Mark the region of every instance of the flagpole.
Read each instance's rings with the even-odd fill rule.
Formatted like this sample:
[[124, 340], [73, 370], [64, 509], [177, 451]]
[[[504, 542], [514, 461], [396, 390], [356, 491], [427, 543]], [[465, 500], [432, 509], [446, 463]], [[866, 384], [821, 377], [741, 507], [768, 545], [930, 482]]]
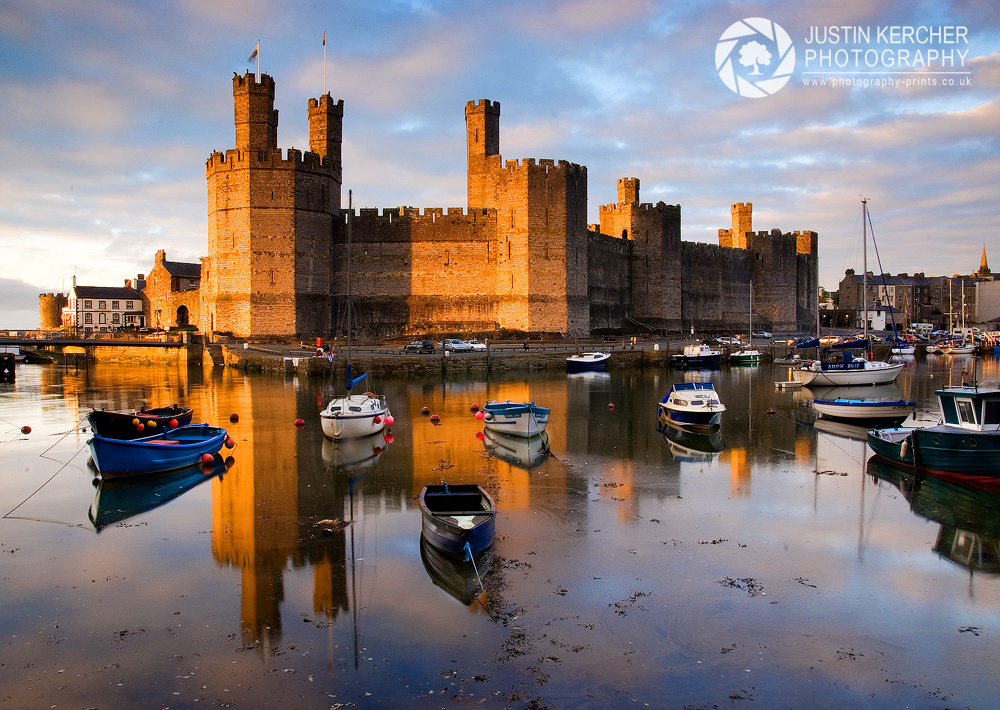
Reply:
[[258, 84], [260, 81], [260, 52], [259, 54], [260, 39], [258, 39], [257, 48], [257, 73], [256, 80]]
[[326, 95], [327, 91], [327, 66], [326, 43], [326, 31], [324, 31], [323, 40], [323, 49], [324, 59], [323, 61], [324, 75], [323, 94]]

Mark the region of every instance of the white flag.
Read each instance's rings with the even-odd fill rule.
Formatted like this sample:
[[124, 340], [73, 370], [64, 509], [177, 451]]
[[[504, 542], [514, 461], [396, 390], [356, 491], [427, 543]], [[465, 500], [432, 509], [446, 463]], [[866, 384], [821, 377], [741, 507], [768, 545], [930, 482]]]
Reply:
[[249, 57], [247, 61], [251, 62], [258, 56], [259, 50], [259, 40], [255, 48]]

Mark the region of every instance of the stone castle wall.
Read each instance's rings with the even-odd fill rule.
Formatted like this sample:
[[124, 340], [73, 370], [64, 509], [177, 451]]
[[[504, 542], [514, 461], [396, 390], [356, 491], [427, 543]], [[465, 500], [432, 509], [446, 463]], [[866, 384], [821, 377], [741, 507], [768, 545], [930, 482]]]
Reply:
[[40, 325], [40, 329], [57, 329], [62, 327], [62, 309], [68, 305], [68, 297], [62, 293], [55, 294], [51, 293], [39, 294], [39, 303]]

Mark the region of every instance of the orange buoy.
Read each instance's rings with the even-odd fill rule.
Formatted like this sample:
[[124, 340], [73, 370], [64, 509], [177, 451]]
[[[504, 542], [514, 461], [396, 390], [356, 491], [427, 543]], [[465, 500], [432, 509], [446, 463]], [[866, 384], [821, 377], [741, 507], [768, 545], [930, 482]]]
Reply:
[[304, 427], [305, 423], [303, 419], [300, 418], [295, 420], [294, 424], [296, 428], [301, 429]]
[[31, 427], [26, 425], [21, 427], [21, 430], [20, 430], [22, 434], [29, 434], [31, 431]]
[[477, 411], [479, 412], [476, 412], [475, 417], [479, 420], [483, 420], [485, 417], [485, 413], [481, 411]]
[[133, 418], [132, 422], [133, 426], [137, 426], [141, 423], [139, 419], [137, 418]]
[[230, 416], [230, 422], [235, 423], [239, 421], [239, 415], [233, 412]]
[[157, 425], [157, 424], [155, 420], [151, 420], [149, 421], [144, 425], [151, 429], [155, 429]]
[[171, 419], [169, 423], [169, 427], [172, 428], [176, 428], [179, 426], [179, 422], [175, 419]]

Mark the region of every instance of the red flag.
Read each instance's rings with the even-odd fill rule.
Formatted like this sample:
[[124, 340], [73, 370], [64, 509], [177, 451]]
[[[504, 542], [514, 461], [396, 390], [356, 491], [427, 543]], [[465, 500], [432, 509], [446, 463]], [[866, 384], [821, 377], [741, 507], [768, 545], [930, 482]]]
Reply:
[[326, 40], [326, 31], [324, 31], [323, 38], [323, 45], [325, 48]]

